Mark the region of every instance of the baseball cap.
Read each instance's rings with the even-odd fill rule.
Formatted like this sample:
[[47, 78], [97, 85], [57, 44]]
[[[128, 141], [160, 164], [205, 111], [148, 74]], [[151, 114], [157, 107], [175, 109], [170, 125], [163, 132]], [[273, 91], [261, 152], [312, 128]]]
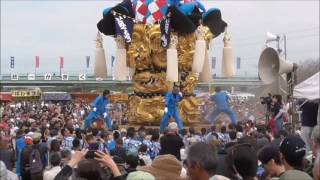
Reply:
[[286, 161], [291, 165], [296, 165], [301, 163], [304, 156], [305, 156], [306, 152], [306, 145], [304, 141], [298, 136], [294, 136], [292, 135], [285, 138], [284, 139], [280, 144], [280, 151], [284, 156]]

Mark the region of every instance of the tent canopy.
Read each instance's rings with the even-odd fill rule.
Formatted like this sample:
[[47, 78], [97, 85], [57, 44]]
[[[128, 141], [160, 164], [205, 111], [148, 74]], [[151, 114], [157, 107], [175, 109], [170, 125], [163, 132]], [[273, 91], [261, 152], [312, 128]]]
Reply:
[[294, 87], [294, 89], [293, 96], [296, 98], [304, 98], [310, 100], [320, 99], [320, 90], [319, 86], [320, 76], [320, 72], [318, 72], [314, 74], [314, 75], [303, 81], [299, 84]]

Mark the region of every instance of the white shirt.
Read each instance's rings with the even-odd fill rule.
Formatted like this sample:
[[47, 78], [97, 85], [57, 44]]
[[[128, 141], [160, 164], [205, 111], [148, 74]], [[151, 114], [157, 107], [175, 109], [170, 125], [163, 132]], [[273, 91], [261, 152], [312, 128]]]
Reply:
[[60, 166], [56, 166], [50, 169], [45, 171], [44, 173], [43, 180], [54, 180], [55, 176], [60, 172], [61, 168]]

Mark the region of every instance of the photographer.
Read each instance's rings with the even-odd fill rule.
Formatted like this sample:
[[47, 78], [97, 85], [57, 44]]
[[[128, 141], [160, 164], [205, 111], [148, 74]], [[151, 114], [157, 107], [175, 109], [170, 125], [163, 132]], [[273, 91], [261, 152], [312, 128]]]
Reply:
[[275, 130], [274, 134], [275, 133], [279, 133], [278, 132], [283, 129], [284, 120], [285, 116], [285, 111], [284, 106], [282, 100], [282, 96], [280, 95], [274, 95], [272, 98], [271, 108], [271, 112], [272, 118], [270, 124], [274, 124]]
[[262, 104], [266, 105], [266, 120], [269, 121], [270, 119], [271, 105], [272, 101], [272, 97], [271, 93], [268, 93], [268, 96], [264, 97], [260, 97], [261, 103]]

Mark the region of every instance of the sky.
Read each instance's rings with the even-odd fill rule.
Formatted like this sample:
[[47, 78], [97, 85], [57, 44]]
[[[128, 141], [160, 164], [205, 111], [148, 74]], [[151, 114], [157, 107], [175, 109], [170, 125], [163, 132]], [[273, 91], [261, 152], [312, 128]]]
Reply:
[[[1, 63], [0, 74], [10, 74], [10, 56], [15, 56], [15, 68], [12, 72], [21, 73], [33, 73], [35, 69], [35, 56], [40, 56], [40, 67], [37, 71], [38, 73], [59, 72], [59, 57], [63, 56], [65, 60], [63, 72], [71, 74], [76, 74], [85, 72], [92, 73], [94, 66], [95, 39], [97, 32], [96, 24], [102, 17], [102, 10], [121, 2], [113, 0], [96, 1], [92, 0], [74, 0], [70, 1], [56, 0], [29, 1], [1, 0]], [[241, 57], [241, 67], [236, 74], [240, 76], [256, 76], [258, 71], [257, 66], [260, 54], [265, 47], [266, 31], [281, 35], [285, 34], [287, 39], [287, 60], [302, 63], [306, 59], [319, 57], [319, 1], [288, 1], [260, 0], [262, 1], [203, 0], [207, 9], [213, 7], [221, 9], [223, 19], [228, 23], [228, 31], [230, 35], [234, 58]], [[220, 75], [223, 48], [222, 35], [213, 40], [209, 56], [217, 58], [216, 68], [213, 72]], [[111, 55], [115, 54], [115, 43], [113, 38], [104, 36], [104, 46], [108, 67], [108, 71], [110, 74]], [[91, 57], [90, 67], [86, 70], [86, 55]], [[273, 46], [274, 42], [269, 44]]]

